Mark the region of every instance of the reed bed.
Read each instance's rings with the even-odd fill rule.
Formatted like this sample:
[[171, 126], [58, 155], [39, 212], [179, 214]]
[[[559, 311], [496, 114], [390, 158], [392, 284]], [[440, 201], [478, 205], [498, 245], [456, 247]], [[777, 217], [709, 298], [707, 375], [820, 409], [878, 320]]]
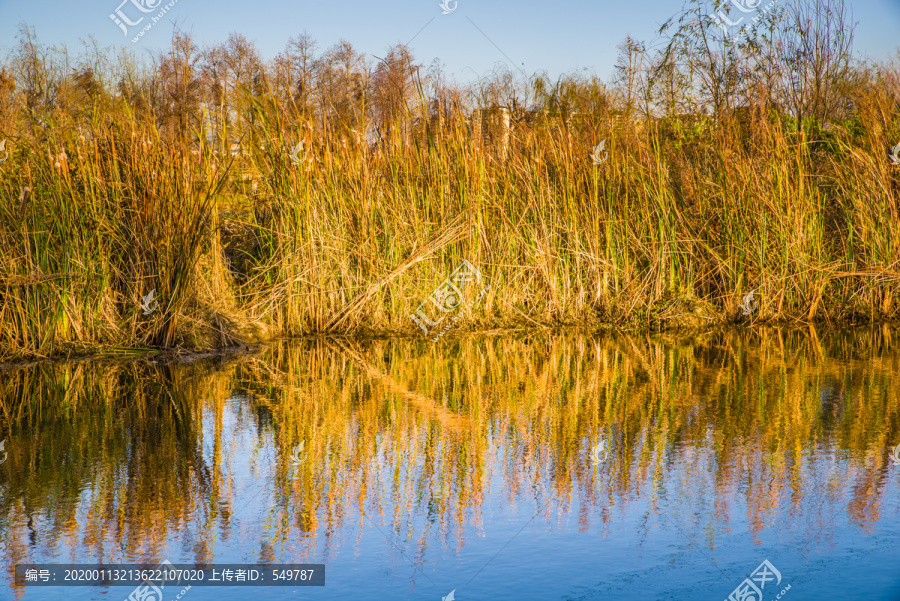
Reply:
[[[628, 329], [703, 328], [730, 322], [852, 322], [896, 319], [900, 256], [900, 166], [892, 164], [886, 151], [900, 140], [900, 69], [896, 63], [856, 65], [844, 94], [854, 108], [821, 117], [788, 114], [771, 103], [685, 115], [672, 108], [639, 110], [617, 86], [567, 75], [554, 86], [539, 76], [493, 93], [497, 78], [465, 88], [438, 85], [439, 77], [417, 78], [409, 52], [401, 46], [373, 67], [343, 42], [310, 62], [296, 48], [311, 49], [306, 37], [267, 64], [240, 35], [202, 50], [183, 35], [149, 66], [91, 51], [76, 59], [42, 45], [24, 28], [18, 45], [0, 66], [0, 132], [7, 158], [0, 166], [0, 360], [94, 352], [133, 352], [151, 348], [208, 349], [305, 334], [422, 335], [410, 316], [464, 259], [478, 267], [490, 289], [478, 305], [461, 312], [450, 334], [473, 330], [571, 325]], [[752, 289], [759, 305], [748, 317], [738, 306]], [[589, 155], [604, 140], [607, 159], [596, 166]], [[488, 120], [505, 109], [511, 117], [508, 130]], [[152, 289], [159, 306], [147, 314], [140, 303]]]

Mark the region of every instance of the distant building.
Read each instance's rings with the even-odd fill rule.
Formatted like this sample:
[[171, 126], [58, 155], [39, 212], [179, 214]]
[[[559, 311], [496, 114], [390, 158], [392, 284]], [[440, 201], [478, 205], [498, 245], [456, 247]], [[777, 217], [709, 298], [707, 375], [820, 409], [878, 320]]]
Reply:
[[486, 152], [502, 160], [506, 158], [509, 145], [511, 116], [509, 108], [504, 107], [495, 107], [475, 110], [470, 118], [471, 128], [471, 134], [476, 147], [480, 147]]

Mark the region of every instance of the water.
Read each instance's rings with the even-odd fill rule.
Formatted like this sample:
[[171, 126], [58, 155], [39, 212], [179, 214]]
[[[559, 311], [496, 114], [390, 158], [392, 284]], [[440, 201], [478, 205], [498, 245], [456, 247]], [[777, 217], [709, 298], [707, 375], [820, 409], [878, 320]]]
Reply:
[[779, 572], [763, 588], [763, 600], [840, 599], [900, 600], [900, 501], [900, 467], [891, 461], [892, 448], [900, 444], [900, 349], [887, 326], [844, 331], [768, 330], [724, 332], [688, 339], [671, 336], [565, 333], [516, 333], [439, 341], [298, 341], [274, 345], [255, 355], [180, 364], [98, 361], [38, 365], [0, 371], [0, 435], [8, 455], [0, 466], [0, 536], [6, 569], [0, 599], [125, 600], [135, 587], [24, 587], [13, 584], [14, 565], [25, 563], [325, 563], [325, 587], [165, 587], [163, 601], [311, 598], [333, 600], [386, 599], [471, 600], [725, 599], [766, 560]]

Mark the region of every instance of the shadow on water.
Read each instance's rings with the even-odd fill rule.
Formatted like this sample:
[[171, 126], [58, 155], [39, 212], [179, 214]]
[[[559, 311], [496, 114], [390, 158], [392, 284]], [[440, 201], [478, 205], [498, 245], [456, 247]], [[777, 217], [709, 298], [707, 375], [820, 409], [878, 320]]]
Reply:
[[[427, 342], [320, 340], [277, 344], [258, 356], [161, 366], [138, 363], [47, 364], [0, 373], [0, 435], [9, 457], [0, 465], [0, 516], [7, 594], [23, 598], [74, 598], [126, 598], [129, 589], [114, 589], [112, 597], [95, 589], [35, 589], [12, 584], [17, 563], [193, 563], [326, 563], [327, 587], [303, 592], [320, 598], [351, 599], [362, 582], [377, 582], [388, 598], [438, 598], [456, 587], [459, 598], [515, 598], [516, 586], [530, 586], [545, 599], [592, 599], [641, 587], [652, 599], [690, 589], [692, 578], [706, 583], [703, 595], [725, 597], [757, 564], [781, 550], [781, 573], [792, 571], [794, 587], [814, 592], [830, 555], [851, 562], [861, 582], [877, 582], [870, 598], [899, 593], [896, 581], [872, 579], [877, 562], [826, 550], [875, 535], [894, 553], [900, 547], [897, 496], [900, 468], [890, 461], [891, 448], [900, 443], [900, 397], [895, 390], [900, 354], [889, 327], [840, 331], [770, 329], [713, 333], [696, 338], [615, 334], [533, 333]], [[555, 582], [528, 583], [524, 566], [560, 555]], [[227, 589], [193, 588], [189, 598], [231, 598]], [[526, 526], [527, 546], [513, 542]], [[593, 559], [580, 558], [579, 546], [589, 548]]]

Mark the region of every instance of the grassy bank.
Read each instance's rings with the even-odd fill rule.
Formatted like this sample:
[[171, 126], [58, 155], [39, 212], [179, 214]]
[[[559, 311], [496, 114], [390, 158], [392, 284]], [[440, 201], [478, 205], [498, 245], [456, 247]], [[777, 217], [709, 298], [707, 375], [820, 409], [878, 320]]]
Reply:
[[[478, 305], [460, 312], [452, 330], [570, 324], [635, 328], [702, 327], [730, 321], [863, 321], [896, 319], [900, 258], [900, 166], [890, 162], [887, 149], [900, 141], [900, 69], [895, 65], [858, 65], [840, 80], [850, 109], [807, 115], [766, 102], [684, 115], [654, 99], [652, 71], [648, 68], [643, 110], [626, 89], [570, 76], [552, 84], [538, 76], [515, 87], [501, 77], [467, 90], [438, 85], [439, 74], [421, 78], [401, 46], [373, 67], [343, 43], [312, 60], [303, 38], [267, 64], [239, 36], [201, 50], [183, 36], [150, 66], [94, 51], [76, 60], [48, 50], [24, 30], [0, 77], [0, 133], [8, 157], [0, 166], [0, 359], [151, 347], [215, 348], [286, 335], [326, 332], [423, 334], [409, 316], [466, 259], [479, 269], [489, 289]], [[510, 106], [509, 140], [479, 136], [471, 127], [472, 109]], [[738, 306], [751, 289], [759, 303], [748, 317]], [[589, 154], [602, 139], [609, 154], [596, 166]], [[140, 301], [153, 289], [158, 303], [146, 316]], [[522, 102], [541, 111], [522, 111]]]

